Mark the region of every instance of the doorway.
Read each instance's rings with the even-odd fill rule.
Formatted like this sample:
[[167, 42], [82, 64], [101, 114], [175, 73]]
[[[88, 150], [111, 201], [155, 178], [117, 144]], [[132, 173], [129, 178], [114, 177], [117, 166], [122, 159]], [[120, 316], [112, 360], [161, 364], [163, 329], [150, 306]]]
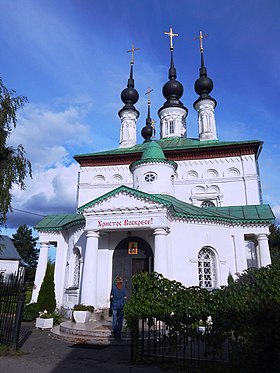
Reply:
[[123, 276], [122, 277], [125, 285], [127, 289], [127, 296], [130, 297], [132, 290], [132, 276], [137, 273], [142, 272], [147, 272], [149, 273], [153, 271], [153, 254], [152, 250], [150, 246], [144, 239], [134, 236], [125, 239], [120, 242], [116, 247], [113, 256], [112, 283], [117, 275]]

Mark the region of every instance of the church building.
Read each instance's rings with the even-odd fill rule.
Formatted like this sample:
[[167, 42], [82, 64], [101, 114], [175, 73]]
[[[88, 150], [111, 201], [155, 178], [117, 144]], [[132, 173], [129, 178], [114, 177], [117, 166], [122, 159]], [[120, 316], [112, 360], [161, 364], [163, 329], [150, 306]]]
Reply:
[[156, 140], [153, 120], [150, 115], [150, 99], [149, 95], [146, 123], [141, 132], [143, 139], [139, 144], [136, 139], [136, 129], [139, 112], [135, 106], [139, 98], [134, 79], [134, 47], [132, 47], [132, 58], [127, 86], [120, 95], [124, 105], [119, 112], [120, 122], [120, 143], [117, 149], [73, 156], [80, 166], [77, 191], [77, 212], [72, 214], [46, 216], [35, 227], [39, 233], [40, 253], [32, 298], [36, 302], [47, 264], [49, 245], [56, 245], [55, 274], [55, 288], [57, 307], [69, 310], [77, 303], [93, 305], [98, 309], [109, 307], [109, 296], [112, 283], [116, 275], [122, 275], [129, 295], [132, 289], [132, 277], [135, 273], [143, 271], [160, 273], [168, 279], [179, 281], [185, 286], [198, 286], [208, 289], [213, 289], [227, 284], [229, 273], [233, 276], [251, 267], [261, 267], [271, 263], [268, 241], [269, 227], [274, 220], [274, 216], [269, 205], [263, 204], [262, 199], [258, 160], [262, 147], [262, 142], [258, 140], [240, 141], [220, 141], [217, 136], [215, 116], [216, 101], [210, 94], [213, 88], [213, 82], [208, 76], [204, 61], [204, 52], [202, 44], [203, 34], [200, 32], [200, 46], [201, 64], [198, 78], [195, 82], [195, 91], [198, 96], [193, 105], [198, 114], [198, 138], [189, 138], [186, 122], [188, 110], [180, 100], [183, 94], [183, 86], [178, 80], [174, 61], [173, 34], [172, 27], [169, 32], [171, 61], [167, 80], [162, 89], [164, 103], [158, 111], [160, 122], [160, 138]]

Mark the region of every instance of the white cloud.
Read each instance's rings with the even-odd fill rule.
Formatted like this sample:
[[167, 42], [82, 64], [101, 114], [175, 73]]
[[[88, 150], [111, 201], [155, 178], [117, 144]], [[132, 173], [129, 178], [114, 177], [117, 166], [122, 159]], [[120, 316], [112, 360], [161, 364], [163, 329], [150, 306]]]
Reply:
[[280, 205], [275, 205], [277, 206], [273, 206], [272, 209], [274, 214], [276, 218], [275, 223], [276, 225], [280, 225]]
[[88, 144], [90, 139], [89, 132], [89, 126], [82, 121], [85, 113], [83, 105], [70, 106], [62, 111], [53, 111], [47, 108], [29, 104], [24, 111], [20, 112], [17, 128], [13, 132], [9, 142], [15, 146], [21, 143], [24, 147], [26, 152], [26, 156], [31, 162], [34, 170], [61, 164], [69, 164], [70, 158], [69, 151], [77, 144], [77, 133], [79, 137], [78, 144]]

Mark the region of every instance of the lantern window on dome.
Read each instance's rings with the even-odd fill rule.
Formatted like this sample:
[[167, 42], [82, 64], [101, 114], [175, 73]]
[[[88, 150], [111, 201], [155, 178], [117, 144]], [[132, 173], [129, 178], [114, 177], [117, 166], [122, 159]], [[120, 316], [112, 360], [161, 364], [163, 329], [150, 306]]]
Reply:
[[170, 134], [173, 134], [175, 131], [174, 125], [174, 121], [172, 119], [169, 123], [169, 130]]
[[154, 182], [156, 180], [157, 176], [155, 173], [149, 172], [150, 173], [146, 173], [144, 176], [144, 178], [145, 182], [150, 183]]

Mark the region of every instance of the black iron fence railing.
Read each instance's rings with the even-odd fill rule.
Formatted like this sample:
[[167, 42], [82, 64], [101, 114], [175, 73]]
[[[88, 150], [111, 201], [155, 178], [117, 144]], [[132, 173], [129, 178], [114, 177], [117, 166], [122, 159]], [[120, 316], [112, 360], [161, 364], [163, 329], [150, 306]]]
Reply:
[[219, 340], [212, 329], [208, 324], [195, 323], [184, 327], [180, 326], [180, 332], [173, 329], [168, 328], [165, 323], [154, 318], [138, 320], [139, 329], [132, 333], [132, 357], [142, 360], [176, 360], [189, 365], [193, 364], [198, 366], [211, 364], [214, 365], [224, 365], [229, 363], [230, 358], [231, 346], [229, 340]]
[[0, 282], [0, 343], [11, 347], [17, 349], [18, 347], [19, 335], [23, 311], [24, 307], [25, 297], [25, 288], [23, 285], [23, 278], [21, 274], [16, 275], [18, 276], [12, 276], [4, 282]]

